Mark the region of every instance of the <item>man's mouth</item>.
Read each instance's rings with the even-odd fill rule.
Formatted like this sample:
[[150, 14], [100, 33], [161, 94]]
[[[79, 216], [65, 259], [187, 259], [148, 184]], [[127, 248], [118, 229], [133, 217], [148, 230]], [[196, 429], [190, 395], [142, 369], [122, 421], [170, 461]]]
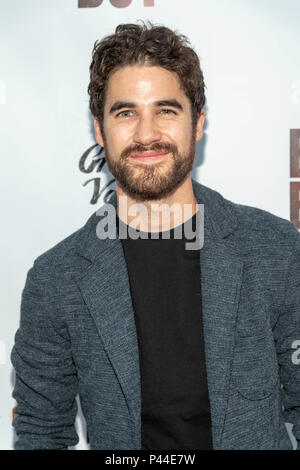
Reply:
[[134, 153], [130, 155], [130, 157], [136, 159], [146, 161], [152, 161], [157, 160], [162, 158], [170, 152], [167, 151], [146, 151], [148, 152], [138, 153]]

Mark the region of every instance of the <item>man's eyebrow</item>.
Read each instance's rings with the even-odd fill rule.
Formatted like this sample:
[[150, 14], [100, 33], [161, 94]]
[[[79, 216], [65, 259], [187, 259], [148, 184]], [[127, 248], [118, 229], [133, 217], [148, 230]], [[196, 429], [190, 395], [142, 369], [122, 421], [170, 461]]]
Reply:
[[111, 107], [109, 111], [109, 114], [111, 114], [114, 112], [124, 108], [135, 108], [136, 106], [134, 103], [130, 102], [120, 101], [116, 101]]
[[[126, 108], [132, 109], [137, 107], [136, 103], [124, 101], [116, 101], [111, 107], [109, 111], [109, 115], [121, 109]], [[169, 106], [177, 109], [183, 111], [183, 106], [175, 99], [165, 99], [167, 100], [163, 100], [155, 101], [153, 104], [158, 107]]]
[[183, 111], [183, 106], [175, 99], [167, 99], [165, 100], [160, 100], [155, 102], [154, 105], [159, 106], [166, 106], [173, 107], [179, 110]]

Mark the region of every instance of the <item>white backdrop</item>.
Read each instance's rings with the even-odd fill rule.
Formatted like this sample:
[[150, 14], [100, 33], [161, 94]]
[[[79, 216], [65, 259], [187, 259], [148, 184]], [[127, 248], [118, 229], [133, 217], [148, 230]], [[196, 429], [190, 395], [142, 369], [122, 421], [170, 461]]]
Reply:
[[[102, 203], [102, 198], [92, 205], [93, 183], [86, 180], [101, 176], [101, 189], [112, 177], [107, 171], [86, 173], [79, 170], [79, 160], [83, 153], [95, 143], [88, 106], [87, 90], [92, 48], [95, 40], [112, 33], [117, 24], [145, 19], [171, 27], [188, 36], [200, 57], [207, 88], [207, 119], [204, 136], [197, 149], [193, 177], [233, 201], [262, 208], [286, 219], [290, 218], [289, 199], [290, 168], [289, 155], [289, 131], [300, 127], [300, 5], [299, 0], [153, 0], [153, 6], [144, 6], [144, 0], [132, 0], [126, 8], [118, 8], [109, 0], [94, 8], [78, 8], [76, 0], [0, 0], [0, 126], [2, 219], [1, 230], [1, 250], [0, 409], [0, 449], [12, 449], [14, 437], [11, 412], [15, 402], [11, 397], [14, 380], [14, 372], [9, 358], [19, 320], [21, 295], [27, 272], [36, 257], [79, 228]], [[84, 421], [79, 413], [76, 424], [80, 439], [77, 449], [85, 449]], [[97, 147], [89, 154], [88, 164], [96, 153]]]

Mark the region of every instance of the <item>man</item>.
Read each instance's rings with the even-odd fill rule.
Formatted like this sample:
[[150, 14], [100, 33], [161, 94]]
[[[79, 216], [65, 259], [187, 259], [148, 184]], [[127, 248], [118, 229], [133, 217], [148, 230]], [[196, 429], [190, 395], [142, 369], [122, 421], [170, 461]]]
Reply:
[[[261, 210], [227, 201], [218, 193], [190, 179], [196, 141], [201, 139], [204, 122], [204, 81], [198, 58], [185, 37], [164, 27], [150, 25], [119, 25], [114, 33], [94, 45], [89, 92], [97, 142], [104, 147], [107, 164], [116, 181], [116, 193], [82, 228], [37, 258], [28, 273], [22, 296], [21, 319], [11, 356], [16, 372], [14, 392], [17, 403], [14, 425], [18, 438], [15, 449], [64, 449], [79, 442], [74, 424], [77, 408], [75, 398], [78, 392], [86, 422], [91, 449], [293, 449], [284, 422], [291, 422], [300, 449], [300, 368], [298, 356], [300, 332], [300, 236], [292, 223]], [[113, 207], [117, 230], [115, 237], [103, 237], [104, 207], [110, 215]], [[186, 227], [193, 227], [194, 238], [203, 227], [203, 244], [187, 249]], [[167, 217], [161, 208], [174, 206], [179, 209]], [[140, 212], [137, 224], [135, 218], [138, 208]], [[180, 228], [182, 237], [175, 235]]]

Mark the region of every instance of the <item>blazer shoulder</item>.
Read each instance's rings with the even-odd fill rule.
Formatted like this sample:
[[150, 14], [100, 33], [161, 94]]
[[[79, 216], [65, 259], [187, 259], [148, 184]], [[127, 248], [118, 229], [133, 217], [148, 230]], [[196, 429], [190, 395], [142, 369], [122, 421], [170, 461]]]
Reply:
[[33, 265], [29, 271], [38, 272], [39, 277], [44, 277], [46, 278], [51, 275], [58, 265], [65, 265], [69, 264], [70, 259], [73, 259], [73, 255], [77, 252], [77, 247], [84, 244], [86, 238], [90, 229], [91, 224], [94, 222], [95, 214], [94, 212], [85, 223], [85, 224], [59, 242], [42, 253], [34, 259]]
[[203, 185], [193, 180], [193, 186], [198, 199], [208, 205], [210, 217], [218, 231], [230, 233], [235, 237], [241, 236], [245, 239], [249, 237], [253, 242], [257, 239], [263, 238], [284, 243], [293, 243], [300, 239], [300, 234], [293, 223], [266, 210], [253, 206], [241, 204], [228, 199], [216, 190]]
[[237, 220], [237, 231], [246, 231], [255, 236], [255, 234], [273, 239], [275, 241], [294, 244], [298, 239], [300, 242], [300, 233], [292, 222], [287, 219], [283, 218], [263, 209], [247, 205], [237, 203], [229, 200], [223, 197], [223, 201], [227, 208], [229, 210], [233, 212]]

